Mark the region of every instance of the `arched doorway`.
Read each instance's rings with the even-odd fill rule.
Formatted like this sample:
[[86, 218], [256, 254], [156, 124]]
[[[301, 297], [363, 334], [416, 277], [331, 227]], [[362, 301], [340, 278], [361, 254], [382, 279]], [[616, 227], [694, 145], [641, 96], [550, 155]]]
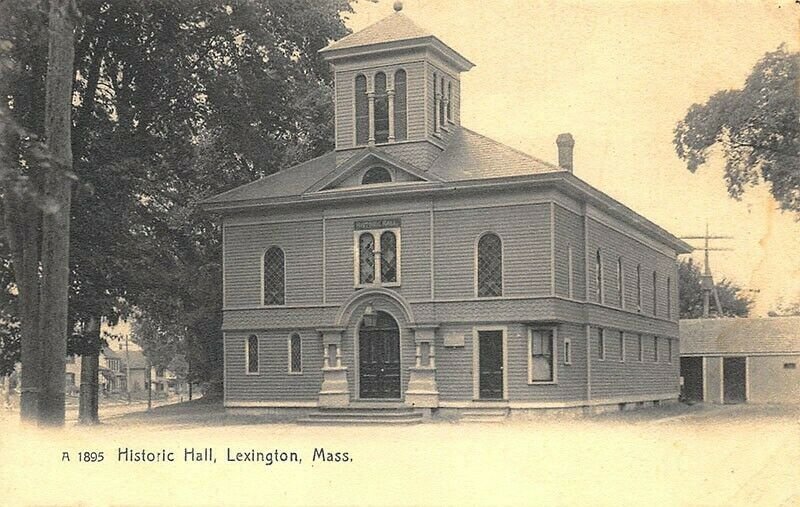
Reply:
[[399, 399], [401, 394], [400, 339], [400, 333], [398, 325], [394, 318], [386, 312], [378, 311], [376, 317], [375, 325], [369, 327], [363, 319], [359, 326], [358, 338], [359, 342], [359, 397], [366, 399]]

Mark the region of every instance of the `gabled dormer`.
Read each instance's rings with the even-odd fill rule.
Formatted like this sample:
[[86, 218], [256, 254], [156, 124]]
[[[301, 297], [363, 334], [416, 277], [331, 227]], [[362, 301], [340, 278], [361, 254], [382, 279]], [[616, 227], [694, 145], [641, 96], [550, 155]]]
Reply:
[[443, 181], [440, 177], [431, 172], [424, 171], [398, 158], [392, 156], [379, 149], [369, 147], [359, 151], [348, 160], [341, 164], [333, 171], [310, 186], [304, 193], [312, 193], [324, 191], [348, 190], [385, 185], [399, 186], [420, 183], [430, 183]]
[[[337, 152], [346, 152], [365, 147], [380, 147], [418, 167], [425, 169], [447, 144], [450, 135], [460, 123], [460, 73], [469, 70], [473, 64], [433, 35], [418, 26], [401, 12], [402, 5], [395, 4], [395, 13], [368, 27], [331, 44], [320, 52], [332, 64], [335, 78], [335, 123]], [[337, 163], [346, 160], [353, 153], [341, 153], [337, 158]]]

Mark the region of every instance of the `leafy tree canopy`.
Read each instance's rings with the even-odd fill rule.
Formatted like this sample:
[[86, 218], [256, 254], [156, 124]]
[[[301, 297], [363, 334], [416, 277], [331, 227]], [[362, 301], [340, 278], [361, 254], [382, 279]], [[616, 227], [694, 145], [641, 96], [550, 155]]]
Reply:
[[[351, 9], [348, 0], [178, 0], [157, 3], [150, 0], [77, 0], [83, 16], [76, 38], [73, 126], [74, 169], [78, 182], [72, 206], [70, 319], [78, 324], [96, 316], [114, 322], [130, 304], [146, 315], [157, 329], [181, 329], [193, 378], [221, 376], [221, 250], [218, 223], [197, 208], [198, 200], [325, 152], [332, 146], [333, 122], [330, 71], [317, 52], [330, 41], [347, 34], [341, 14]], [[0, 56], [3, 96], [7, 97], [16, 139], [9, 143], [23, 146], [42, 134], [47, 44], [45, 23], [33, 0], [21, 2], [0, 2]], [[31, 180], [31, 166], [23, 149], [14, 161]]]
[[[702, 273], [698, 266], [690, 258], [679, 262], [678, 270], [679, 278], [679, 297], [680, 319], [702, 318], [703, 314], [703, 292], [701, 286], [701, 277]], [[723, 317], [747, 317], [753, 304], [752, 300], [743, 291], [739, 286], [729, 280], [723, 279], [715, 284], [723, 311], [721, 316], [714, 305], [713, 296], [711, 302], [711, 310], [712, 316]]]
[[784, 209], [800, 213], [800, 103], [797, 86], [800, 75], [800, 53], [790, 53], [782, 46], [775, 51], [767, 53], [754, 67], [741, 90], [722, 90], [710, 97], [706, 103], [692, 105], [684, 118], [675, 128], [674, 144], [679, 157], [687, 162], [688, 169], [693, 172], [707, 160], [713, 148], [718, 148], [726, 161], [725, 178], [730, 196], [739, 199], [747, 187], [757, 184], [762, 180], [768, 184], [772, 194]]

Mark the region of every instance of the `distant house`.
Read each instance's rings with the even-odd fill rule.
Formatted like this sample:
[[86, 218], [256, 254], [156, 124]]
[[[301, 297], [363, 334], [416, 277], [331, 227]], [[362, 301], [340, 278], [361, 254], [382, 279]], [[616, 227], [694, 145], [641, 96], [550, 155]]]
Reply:
[[717, 403], [800, 403], [800, 317], [780, 317], [776, 318], [748, 318], [700, 319], [684, 320], [680, 321], [680, 368], [682, 380], [682, 398], [691, 401], [703, 401]]

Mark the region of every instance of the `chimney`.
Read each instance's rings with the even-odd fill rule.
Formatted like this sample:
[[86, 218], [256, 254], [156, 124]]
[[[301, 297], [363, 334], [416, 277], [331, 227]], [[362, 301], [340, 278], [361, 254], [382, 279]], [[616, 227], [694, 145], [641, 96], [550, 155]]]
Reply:
[[558, 164], [561, 168], [573, 173], [573, 150], [575, 143], [573, 136], [569, 133], [563, 133], [557, 136], [556, 142], [558, 149]]

